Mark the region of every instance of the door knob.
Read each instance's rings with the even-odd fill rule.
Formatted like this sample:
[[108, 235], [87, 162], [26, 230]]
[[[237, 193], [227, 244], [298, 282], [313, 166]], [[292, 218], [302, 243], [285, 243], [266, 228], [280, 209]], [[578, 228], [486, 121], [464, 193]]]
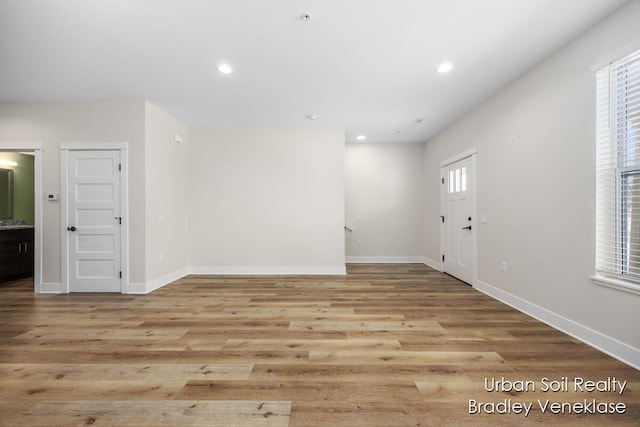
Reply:
[[473, 228], [470, 226], [466, 226], [468, 227], [464, 227], [461, 229], [466, 230], [470, 230]]
[[72, 231], [72, 232], [76, 231], [76, 227], [75, 226], [71, 226], [67, 228], [68, 231]]

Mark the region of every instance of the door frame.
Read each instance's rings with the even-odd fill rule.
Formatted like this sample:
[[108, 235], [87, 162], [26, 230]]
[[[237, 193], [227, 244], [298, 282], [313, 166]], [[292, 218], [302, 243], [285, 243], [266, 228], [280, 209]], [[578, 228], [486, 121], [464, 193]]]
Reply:
[[[475, 146], [465, 151], [440, 162], [440, 176], [441, 184], [445, 180], [444, 169], [448, 166], [459, 161], [469, 158], [471, 162], [471, 186], [469, 187], [471, 191], [471, 213], [472, 219], [471, 224], [472, 228], [475, 232], [470, 233], [472, 241], [471, 245], [472, 279], [470, 285], [475, 288], [477, 284], [477, 234], [478, 229], [477, 212], [477, 150]], [[443, 222], [440, 220], [440, 253], [445, 255], [446, 230]], [[445, 216], [445, 204], [446, 190], [445, 185], [440, 184], [440, 215]], [[440, 270], [444, 272], [445, 268], [445, 263], [440, 256]]]
[[34, 152], [34, 292], [39, 293], [43, 292], [43, 247], [42, 243], [43, 239], [43, 231], [42, 208], [44, 195], [42, 191], [43, 169], [43, 150], [41, 142], [0, 142], [0, 151], [5, 152]]
[[70, 293], [69, 274], [68, 233], [64, 232], [69, 222], [68, 186], [68, 175], [69, 161], [68, 156], [70, 151], [120, 151], [120, 156], [122, 168], [120, 178], [120, 202], [122, 221], [120, 244], [120, 263], [122, 274], [120, 282], [120, 292], [123, 294], [127, 293], [129, 278], [129, 247], [128, 172], [128, 142], [97, 143], [67, 142], [60, 145], [60, 171], [61, 183], [60, 187], [61, 219], [60, 228], [61, 234], [61, 270], [62, 292]]

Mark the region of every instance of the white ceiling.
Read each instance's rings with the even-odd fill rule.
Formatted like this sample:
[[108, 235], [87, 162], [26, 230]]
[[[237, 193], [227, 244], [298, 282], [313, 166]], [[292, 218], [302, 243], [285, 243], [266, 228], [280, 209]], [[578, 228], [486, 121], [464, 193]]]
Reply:
[[[357, 134], [366, 134], [369, 142], [423, 142], [510, 81], [622, 5], [624, 0], [90, 0], [0, 0], [0, 100], [134, 99], [149, 100], [189, 126], [339, 126], [347, 131], [347, 142], [352, 142]], [[436, 74], [435, 67], [444, 60], [455, 62], [455, 69], [447, 75]], [[222, 75], [215, 69], [220, 62], [227, 62], [236, 70], [230, 75]], [[308, 23], [300, 18], [304, 12], [312, 15]], [[319, 116], [314, 122], [304, 118], [311, 113]]]

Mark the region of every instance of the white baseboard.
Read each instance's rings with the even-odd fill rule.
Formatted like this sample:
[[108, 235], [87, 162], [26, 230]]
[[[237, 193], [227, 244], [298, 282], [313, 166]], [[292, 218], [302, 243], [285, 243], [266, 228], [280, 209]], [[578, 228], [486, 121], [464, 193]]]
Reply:
[[[176, 271], [149, 281], [140, 283], [130, 282], [126, 287], [126, 294], [147, 294], [179, 279], [184, 277], [189, 274], [218, 275], [346, 275], [346, 266], [302, 267], [258, 267], [236, 266], [212, 266], [210, 267], [195, 267], [183, 268]], [[38, 293], [66, 293], [61, 283], [41, 283]]]
[[441, 262], [425, 257], [423, 257], [423, 263], [428, 266], [438, 271], [442, 271], [442, 266]]
[[385, 263], [394, 264], [405, 263], [424, 264], [424, 258], [415, 256], [346, 256], [346, 263]]
[[63, 287], [61, 283], [42, 283], [41, 282], [39, 292], [37, 289], [36, 292], [45, 294], [46, 293], [52, 293], [54, 294], [59, 293], [63, 293], [67, 292], [63, 289]]
[[127, 294], [144, 294], [149, 293], [145, 290], [147, 289], [146, 284], [147, 283], [128, 283], [126, 291]]
[[474, 288], [504, 303], [553, 327], [635, 368], [640, 370], [640, 350], [607, 336], [590, 328], [509, 293], [487, 283], [477, 280]]
[[197, 267], [190, 267], [188, 270], [189, 274], [216, 275], [346, 275], [346, 266], [297, 267], [291, 266], [199, 266]]
[[189, 270], [187, 268], [183, 268], [176, 271], [163, 276], [152, 280], [145, 283], [129, 283], [127, 287], [127, 294], [147, 294], [162, 287], [187, 275]]
[[145, 283], [129, 283], [127, 290], [127, 294], [147, 294], [177, 280], [178, 280], [190, 274], [213, 275], [346, 275], [346, 267], [249, 267], [215, 266], [207, 267], [194, 267], [184, 268]]

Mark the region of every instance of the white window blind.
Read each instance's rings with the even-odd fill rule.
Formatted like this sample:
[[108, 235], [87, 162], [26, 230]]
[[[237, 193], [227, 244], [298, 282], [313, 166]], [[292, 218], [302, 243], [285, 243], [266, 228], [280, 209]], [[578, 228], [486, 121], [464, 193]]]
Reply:
[[626, 283], [626, 286], [640, 289], [640, 50], [610, 64], [597, 73], [597, 140], [596, 225], [596, 274]]

